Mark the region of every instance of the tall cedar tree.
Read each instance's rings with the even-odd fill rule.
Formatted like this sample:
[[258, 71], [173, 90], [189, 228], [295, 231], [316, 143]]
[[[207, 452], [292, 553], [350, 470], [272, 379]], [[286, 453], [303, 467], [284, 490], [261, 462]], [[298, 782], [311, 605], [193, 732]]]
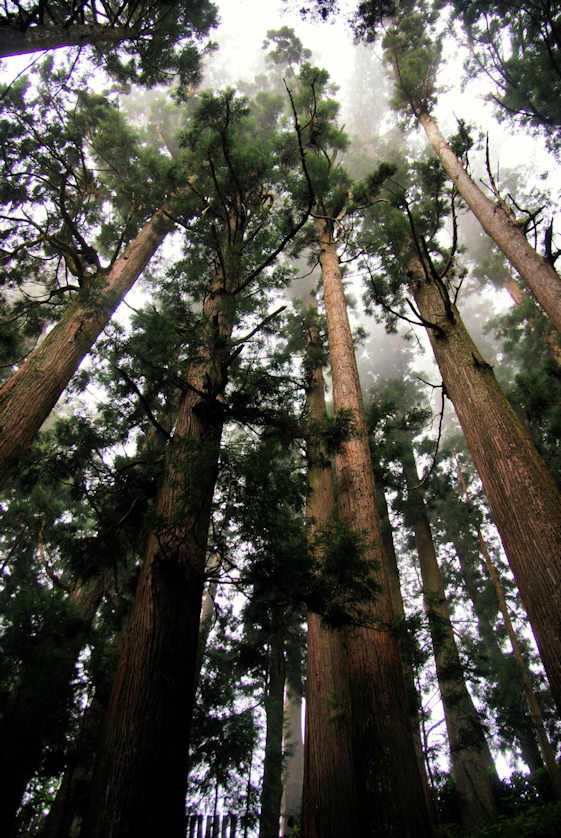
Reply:
[[244, 103], [229, 93], [219, 96], [204, 95], [195, 122], [185, 141], [199, 165], [197, 186], [192, 188], [201, 202], [200, 213], [188, 237], [184, 269], [192, 271], [202, 303], [198, 340], [182, 382], [182, 398], [156, 506], [157, 524], [150, 534], [125, 643], [104, 728], [103, 739], [92, 789], [92, 803], [83, 836], [124, 836], [132, 831], [163, 830], [170, 836], [183, 834], [186, 772], [199, 621], [205, 566], [206, 545], [224, 415], [224, 396], [230, 365], [243, 347], [232, 342], [232, 328], [257, 291], [255, 283], [306, 220], [307, 211], [296, 208], [301, 220], [293, 222], [292, 185], [311, 200], [297, 177], [290, 181], [290, 167], [298, 164], [298, 154], [291, 155], [287, 166], [283, 164], [281, 142], [276, 126], [278, 102], [262, 101], [263, 110], [250, 113]]
[[422, 485], [417, 470], [412, 439], [426, 415], [417, 406], [418, 396], [413, 388], [396, 383], [390, 384], [383, 394], [381, 410], [384, 429], [383, 433], [387, 456], [397, 459], [403, 475], [401, 489], [405, 491], [404, 511], [406, 524], [413, 529], [421, 576], [424, 606], [427, 616], [436, 666], [437, 680], [444, 710], [452, 768], [462, 820], [466, 830], [492, 822], [496, 816], [493, 783], [496, 773], [480, 718], [467, 689], [464, 672], [455, 638], [442, 574], [438, 562]]
[[25, 0], [21, 2], [4, 3], [0, 18], [0, 57], [68, 47], [90, 48], [95, 62], [122, 82], [134, 82], [151, 86], [178, 78], [182, 87], [198, 79], [200, 53], [209, 30], [216, 25], [216, 7], [208, 0], [140, 0], [126, 0], [122, 3], [106, 2], [75, 2], [71, 0]]
[[[342, 631], [326, 619], [325, 607], [331, 605], [322, 594], [321, 602], [308, 609], [305, 746], [302, 812], [302, 834], [307, 838], [343, 836], [356, 823], [358, 806], [351, 747], [350, 689], [340, 664], [344, 653]], [[318, 586], [322, 586], [327, 569], [324, 562], [321, 534], [329, 531], [335, 512], [335, 496], [330, 453], [325, 440], [318, 431], [326, 422], [325, 388], [323, 372], [324, 352], [314, 294], [307, 307], [307, 345], [305, 361], [307, 414], [311, 428], [307, 443], [307, 472], [308, 488], [306, 510], [307, 535], [310, 552], [317, 566]]]
[[559, 106], [561, 87], [561, 38], [560, 34], [561, 12], [557, 5], [549, 0], [480, 0], [476, 3], [463, 0], [440, 0], [438, 7], [450, 7], [460, 17], [468, 37], [467, 42], [471, 55], [466, 68], [470, 76], [484, 75], [493, 81], [495, 88], [491, 96], [497, 107], [498, 119], [510, 119], [526, 127], [543, 132], [549, 147], [559, 153], [561, 137], [561, 112]]
[[[413, 745], [407, 710], [406, 690], [398, 643], [392, 632], [393, 616], [388, 578], [385, 570], [370, 451], [361, 390], [341, 278], [337, 248], [337, 225], [345, 210], [348, 199], [349, 183], [342, 168], [333, 164], [332, 155], [346, 144], [344, 137], [331, 123], [337, 112], [337, 104], [325, 98], [327, 75], [305, 64], [301, 74], [310, 81], [293, 99], [305, 130], [307, 157], [315, 191], [315, 235], [321, 268], [332, 374], [334, 412], [346, 411], [352, 419], [353, 433], [336, 454], [337, 507], [340, 523], [363, 542], [364, 560], [369, 564], [371, 585], [377, 591], [371, 600], [360, 605], [356, 621], [341, 628], [341, 657], [332, 665], [340, 671], [337, 678], [347, 680], [350, 700], [350, 746], [353, 778], [341, 777], [341, 781], [361, 790], [352, 820], [357, 830], [366, 835], [425, 835], [429, 829], [423, 789]], [[385, 168], [370, 178], [363, 191], [374, 194], [386, 173]], [[397, 803], [397, 788], [407, 788], [409, 803]], [[337, 792], [337, 800], [349, 799]]]
[[489, 364], [485, 361], [466, 330], [454, 301], [455, 294], [453, 261], [437, 242], [439, 224], [447, 210], [442, 190], [445, 177], [437, 161], [415, 165], [419, 180], [408, 190], [402, 184], [385, 205], [378, 205], [375, 227], [370, 227], [371, 245], [364, 241], [364, 247], [372, 247], [385, 270], [385, 276], [371, 271], [370, 294], [387, 307], [388, 300], [402, 299], [408, 290], [413, 297], [419, 325], [425, 326], [446, 391], [454, 406], [479, 475], [531, 623], [557, 706], [561, 708], [561, 598], [554, 580], [561, 582], [561, 497], [550, 474], [502, 391]]
[[396, 110], [416, 119], [423, 127], [434, 151], [462, 196], [483, 228], [519, 273], [551, 320], [556, 330], [561, 334], [561, 280], [547, 255], [542, 255], [531, 246], [512, 211], [500, 197], [496, 203], [486, 196], [469, 175], [453, 148], [446, 142], [431, 114], [436, 100], [436, 76], [440, 54], [440, 39], [430, 37], [430, 27], [434, 20], [434, 15], [412, 10], [413, 2], [406, 0], [401, 3], [366, 3], [360, 5], [355, 22], [355, 31], [367, 40], [373, 40], [381, 21], [380, 15], [393, 14], [393, 20], [383, 39], [386, 59], [391, 69], [396, 86], [392, 104]]
[[7, 324], [12, 320], [32, 339], [45, 323], [57, 321], [0, 389], [0, 483], [4, 482], [36, 434], [117, 307], [173, 227], [168, 213], [176, 213], [187, 223], [191, 198], [184, 190], [181, 206], [170, 197], [178, 188], [169, 157], [153, 149], [141, 134], [128, 127], [119, 113], [104, 97], [71, 92], [64, 100], [55, 92], [62, 79], [47, 66], [43, 74], [43, 84], [36, 98], [27, 102], [25, 82], [7, 91], [2, 103], [7, 131], [3, 159], [4, 184], [2, 198], [8, 209], [2, 232], [3, 260], [2, 285]]

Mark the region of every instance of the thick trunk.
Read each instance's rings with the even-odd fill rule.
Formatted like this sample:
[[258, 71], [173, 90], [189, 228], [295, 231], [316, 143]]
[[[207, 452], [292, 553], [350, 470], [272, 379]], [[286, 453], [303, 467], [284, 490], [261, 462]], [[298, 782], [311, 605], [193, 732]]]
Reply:
[[434, 282], [426, 282], [419, 260], [412, 260], [408, 269], [416, 302], [422, 316], [438, 328], [428, 327], [428, 334], [446, 391], [454, 406], [474, 462], [482, 481], [486, 496], [530, 620], [557, 707], [561, 712], [561, 497], [539, 454], [528, 437], [497, 382], [492, 369], [483, 359], [464, 326], [457, 310], [452, 305], [451, 316], [447, 316], [439, 291]]
[[346, 626], [341, 633], [349, 691], [351, 724], [350, 739], [354, 779], [357, 791], [356, 834], [367, 836], [414, 836], [418, 838], [429, 833], [429, 819], [410, 729], [405, 682], [397, 640], [392, 631], [393, 615], [388, 577], [384, 567], [380, 520], [377, 507], [371, 458], [364, 408], [336, 249], [329, 222], [318, 219], [318, 230], [332, 375], [334, 411], [350, 410], [354, 424], [354, 433], [341, 447], [336, 457], [337, 507], [340, 520], [364, 538], [366, 560], [370, 562], [372, 579], [379, 589], [373, 600], [360, 607], [363, 623]]
[[150, 533], [123, 651], [113, 689], [94, 778], [89, 816], [82, 833], [83, 838], [119, 838], [136, 834], [164, 834], [170, 838], [180, 838], [184, 832], [187, 758], [196, 666], [198, 634], [205, 569], [206, 548], [212, 499], [217, 474], [223, 415], [218, 399], [225, 385], [227, 344], [231, 329], [223, 280], [217, 275], [205, 301], [200, 329], [204, 341], [187, 373], [185, 387], [156, 509], [157, 528]]
[[[302, 835], [306, 838], [338, 838], [355, 833], [357, 805], [357, 788], [354, 779], [350, 739], [351, 722], [349, 697], [342, 640], [342, 629], [336, 629], [328, 625], [319, 614], [309, 611], [308, 615], [305, 742], [302, 808]], [[336, 505], [331, 464], [326, 448], [314, 437], [308, 441], [308, 491], [306, 515], [308, 541], [312, 550], [315, 536], [331, 519]], [[321, 422], [326, 416], [323, 373], [320, 359], [321, 351], [317, 327], [311, 324], [309, 334], [307, 365], [308, 382], [307, 409], [311, 422]]]
[[304, 751], [301, 726], [302, 696], [287, 685], [284, 709], [284, 744], [285, 764], [283, 782], [283, 795], [281, 807], [282, 816], [281, 823], [281, 835], [290, 836], [295, 825], [299, 824], [301, 815], [304, 761]]
[[273, 632], [269, 643], [268, 662], [268, 686], [265, 700], [266, 726], [266, 737], [260, 815], [259, 838], [278, 838], [282, 792], [282, 773], [283, 751], [282, 752], [284, 691], [286, 676], [286, 669], [282, 628], [282, 622], [273, 614], [272, 624]]
[[52, 636], [42, 640], [38, 637], [30, 659], [26, 660], [19, 682], [11, 696], [2, 719], [0, 731], [2, 746], [0, 753], [0, 770], [4, 779], [1, 785], [0, 800], [0, 818], [7, 836], [15, 833], [15, 818], [28, 782], [39, 766], [44, 747], [53, 738], [53, 730], [58, 732], [62, 740], [65, 721], [69, 712], [72, 693], [72, 682], [78, 657], [97, 611], [107, 583], [106, 574], [100, 573], [78, 585], [69, 597], [71, 609], [67, 624], [63, 626], [54, 653]]
[[77, 299], [71, 303], [58, 322], [19, 368], [0, 389], [0, 486], [4, 482], [20, 455], [29, 445], [61, 395], [84, 357], [89, 351], [124, 296], [128, 292], [164, 239], [170, 226], [159, 210], [127, 246], [121, 257], [117, 260], [109, 272], [93, 279], [89, 288], [82, 291]]
[[389, 580], [394, 618], [398, 627], [398, 636], [400, 640], [400, 649], [407, 690], [409, 716], [414, 746], [422, 782], [427, 808], [431, 816], [431, 820], [435, 820], [434, 800], [429, 785], [425, 764], [425, 760], [420, 731], [420, 700], [415, 684], [415, 678], [413, 668], [411, 664], [409, 644], [403, 633], [404, 622], [406, 618], [401, 588], [399, 571], [388, 508], [383, 485], [375, 473], [375, 485], [380, 519], [385, 562]]
[[[546, 732], [542, 713], [533, 690], [529, 671], [523, 656], [517, 636], [512, 623], [498, 572], [492, 560], [481, 531], [478, 526], [478, 536], [481, 552], [484, 558], [486, 568], [495, 590], [499, 607], [517, 665], [533, 728], [543, 757], [554, 794], [557, 799], [561, 801], [561, 773]], [[457, 461], [459, 475], [468, 503], [470, 502], [467, 486]]]
[[460, 193], [486, 232], [515, 268], [534, 294], [537, 300], [550, 319], [557, 332], [561, 334], [561, 279], [551, 264], [532, 247], [516, 222], [500, 204], [493, 203], [472, 180], [440, 132], [434, 120], [427, 113], [420, 113], [419, 119], [436, 154]]
[[71, 46], [82, 46], [99, 44], [115, 45], [136, 35], [135, 31], [125, 27], [113, 27], [91, 24], [74, 24], [67, 27], [62, 26], [32, 26], [24, 31], [13, 26], [0, 26], [0, 58]]
[[486, 741], [482, 724], [467, 688], [447, 604], [443, 578], [437, 560], [429, 521], [412, 449], [404, 455], [403, 466], [408, 488], [408, 512], [413, 526], [422, 580], [424, 605], [428, 618], [437, 674], [437, 678], [445, 716], [453, 775], [456, 786], [462, 822], [466, 830], [491, 823], [497, 817], [492, 782], [496, 775], [495, 767]]

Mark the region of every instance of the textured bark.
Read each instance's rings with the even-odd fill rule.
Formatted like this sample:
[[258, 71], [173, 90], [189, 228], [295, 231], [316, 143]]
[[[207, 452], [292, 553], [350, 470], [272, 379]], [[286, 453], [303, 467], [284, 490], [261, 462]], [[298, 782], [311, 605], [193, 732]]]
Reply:
[[[522, 653], [518, 639], [511, 620], [499, 575], [491, 557], [479, 526], [477, 529], [481, 552], [484, 558], [486, 568], [495, 590], [499, 607], [511, 646], [518, 668], [532, 724], [543, 758], [555, 797], [561, 800], [561, 773], [545, 729], [542, 713], [533, 690], [529, 671]], [[468, 490], [458, 462], [457, 466], [460, 480], [469, 505], [470, 503]]]
[[[319, 614], [310, 611], [308, 615], [305, 742], [302, 811], [302, 835], [306, 838], [341, 838], [348, 834], [355, 834], [357, 806], [357, 787], [354, 780], [352, 756], [350, 745], [350, 706], [341, 631], [330, 627]], [[306, 519], [309, 544], [313, 549], [314, 536], [330, 521], [335, 505], [335, 498], [331, 462], [323, 445], [313, 437], [308, 443], [308, 489]], [[311, 325], [309, 333], [307, 368], [308, 381], [307, 412], [312, 421], [321, 422], [326, 414], [323, 373], [320, 358], [320, 345], [317, 327]]]
[[422, 316], [438, 328], [428, 328], [428, 334], [445, 388], [453, 404], [479, 475], [531, 624], [557, 707], [561, 712], [561, 497], [546, 467], [496, 381], [492, 368], [485, 362], [464, 326], [457, 309], [452, 305], [451, 317], [447, 316], [439, 290], [433, 282], [426, 282], [421, 264], [415, 259], [409, 264], [409, 274], [416, 302]]
[[[375, 473], [374, 477], [384, 551], [384, 558], [388, 575], [394, 618], [398, 627], [402, 627], [406, 618], [401, 589], [399, 571], [388, 508], [383, 485]], [[423, 786], [427, 809], [434, 823], [435, 815], [434, 801], [429, 784], [425, 764], [425, 759], [420, 730], [420, 700], [415, 684], [415, 678], [406, 642], [400, 642], [400, 649], [407, 690], [409, 716], [415, 751]], [[400, 639], [405, 640], [401, 630], [399, 634]]]
[[282, 626], [282, 620], [273, 612], [271, 636], [268, 653], [268, 680], [267, 693], [265, 698], [266, 734], [259, 832], [259, 838], [278, 838], [282, 796], [283, 724], [284, 691], [286, 676], [286, 667]]
[[530, 245], [520, 227], [502, 205], [493, 203], [472, 180], [440, 132], [434, 120], [427, 113], [421, 113], [418, 118], [436, 154], [460, 193], [484, 229], [531, 289], [539, 303], [550, 319], [557, 332], [561, 334], [561, 279], [551, 264]]
[[121, 838], [131, 835], [157, 833], [173, 838], [184, 835], [187, 758], [195, 676], [198, 633], [205, 569], [205, 558], [212, 499], [216, 479], [223, 414], [219, 400], [226, 382], [228, 341], [231, 331], [224, 280], [217, 273], [205, 299], [200, 327], [201, 345], [186, 375], [185, 388], [167, 461], [166, 471], [157, 502], [157, 528], [150, 533], [122, 655], [114, 685], [95, 773], [88, 819], [82, 832], [83, 838]]
[[144, 226], [135, 238], [128, 244], [123, 253], [110, 270], [92, 279], [68, 307], [58, 322], [19, 368], [0, 389], [0, 486], [5, 481], [10, 471], [15, 466], [18, 457], [29, 445], [61, 395], [84, 357], [89, 351], [124, 296], [130, 289], [161, 244], [170, 228], [162, 212], [158, 211]]
[[281, 835], [290, 835], [294, 825], [300, 822], [302, 803], [303, 773], [304, 767], [304, 751], [301, 726], [302, 702], [302, 696], [294, 691], [289, 683], [286, 690], [284, 709], [284, 738], [283, 749], [285, 756], [285, 763], [283, 781], [283, 796], [281, 804]]
[[404, 454], [403, 466], [408, 492], [408, 515], [413, 526], [422, 579], [424, 607], [427, 614], [436, 667], [438, 684], [444, 710], [450, 752], [452, 771], [456, 787], [462, 822], [467, 830], [494, 822], [496, 811], [492, 782], [496, 777], [496, 771], [486, 740], [482, 724], [467, 688], [452, 625], [444, 587], [444, 581], [438, 564], [422, 488], [420, 484], [412, 448]]
[[[365, 557], [371, 564], [372, 579], [379, 588], [374, 600], [361, 606], [363, 624], [347, 625], [341, 633], [350, 701], [350, 743], [354, 780], [358, 797], [354, 830], [347, 825], [345, 835], [420, 837], [429, 833], [429, 819], [410, 729], [405, 682], [397, 640], [392, 630], [393, 615], [388, 577], [384, 567], [380, 520], [378, 515], [370, 450], [363, 402], [336, 249], [329, 222], [320, 218], [317, 222], [332, 374], [334, 411], [351, 410], [355, 432], [341, 447], [336, 457], [337, 510], [341, 520], [365, 538]], [[333, 792], [340, 801], [342, 795]]]
[[71, 46], [82, 46], [99, 44], [114, 45], [138, 35], [135, 31], [125, 27], [113, 27], [91, 24], [74, 24], [67, 27], [62, 26], [32, 26], [23, 31], [15, 26], [0, 26], [0, 58]]
[[0, 733], [2, 744], [0, 751], [0, 770], [4, 779], [0, 787], [0, 819], [6, 835], [15, 834], [17, 813], [27, 784], [39, 766], [45, 743], [52, 741], [53, 729], [60, 729], [69, 711], [72, 693], [72, 683], [79, 654], [85, 642], [107, 584], [107, 574], [102, 572], [76, 585], [69, 597], [71, 609], [74, 619], [68, 618], [68, 624], [62, 626], [56, 653], [57, 661], [52, 661], [53, 649], [51, 636], [46, 640], [39, 635], [29, 658], [25, 660], [19, 682], [12, 693], [2, 718]]

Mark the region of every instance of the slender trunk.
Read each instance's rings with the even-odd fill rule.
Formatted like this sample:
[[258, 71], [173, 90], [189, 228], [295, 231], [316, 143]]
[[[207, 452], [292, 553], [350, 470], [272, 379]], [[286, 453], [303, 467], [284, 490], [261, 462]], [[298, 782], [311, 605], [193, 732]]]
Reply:
[[[354, 781], [352, 755], [350, 746], [351, 736], [350, 700], [344, 662], [343, 629], [336, 629], [326, 623], [320, 614], [308, 611], [305, 744], [302, 813], [302, 835], [306, 838], [341, 838], [348, 834], [355, 834], [358, 789]], [[308, 543], [313, 551], [315, 535], [322, 530], [331, 519], [335, 508], [335, 497], [331, 464], [326, 447], [313, 435], [308, 442], [308, 490], [306, 514]], [[310, 325], [306, 362], [308, 383], [307, 400], [307, 413], [312, 424], [321, 422], [326, 415], [321, 349], [317, 324], [313, 321]], [[311, 305], [315, 311], [315, 299]]]
[[508, 697], [506, 701], [502, 700], [496, 710], [500, 720], [514, 734], [520, 746], [522, 757], [532, 773], [543, 767], [543, 763], [536, 738], [526, 708], [517, 673], [512, 677], [512, 669], [509, 658], [502, 650], [497, 638], [497, 634], [486, 612], [480, 590], [473, 577], [472, 560], [468, 558], [457, 542], [457, 533], [451, 533], [450, 537], [454, 544], [454, 549], [459, 562], [463, 581], [477, 619], [478, 633], [481, 639], [484, 677], [489, 681], [497, 683], [500, 696]]
[[157, 528], [150, 533], [122, 655], [112, 693], [93, 782], [89, 816], [81, 835], [85, 838], [121, 838], [134, 834], [164, 833], [169, 838], [178, 838], [184, 834], [187, 758], [194, 687], [199, 624], [205, 569], [206, 547], [224, 415], [219, 400], [226, 382], [228, 342], [231, 331], [228, 292], [218, 271], [205, 299], [200, 330], [202, 342], [186, 375], [185, 386], [156, 508]]
[[[216, 611], [215, 604], [215, 600], [218, 584], [215, 579], [208, 581], [203, 600], [199, 624], [199, 633], [195, 674], [195, 691], [200, 679], [200, 675], [209, 635], [212, 629], [214, 619]], [[207, 564], [207, 573], [214, 571], [219, 566], [219, 559], [215, 554]]]
[[[543, 334], [543, 340], [546, 345], [548, 350], [557, 362], [561, 364], [561, 352], [560, 337], [557, 331], [553, 329], [547, 329], [544, 334], [543, 325], [540, 332], [540, 325], [536, 316], [529, 316], [527, 321], [530, 327], [539, 334]], [[518, 281], [508, 274], [503, 274], [500, 278], [500, 282], [502, 286], [507, 292], [516, 306], [518, 307], [529, 301], [531, 298]]]
[[423, 587], [424, 608], [427, 614], [436, 666], [438, 683], [446, 722], [453, 775], [457, 791], [462, 823], [466, 829], [487, 825], [495, 819], [496, 812], [492, 781], [496, 776], [496, 770], [486, 741], [482, 724], [467, 688], [447, 604], [443, 578], [438, 564], [428, 516], [412, 449], [408, 448], [402, 460], [408, 493], [408, 512], [414, 531]]
[[259, 838], [278, 838], [282, 791], [282, 770], [283, 754], [282, 750], [284, 691], [286, 676], [286, 669], [282, 621], [274, 609], [272, 619], [272, 632], [269, 644], [268, 661], [268, 685], [265, 699], [266, 727], [266, 735], [259, 832]]
[[561, 280], [553, 266], [530, 245], [518, 224], [502, 206], [491, 201], [474, 182], [465, 170], [455, 154], [445, 140], [434, 120], [427, 113], [421, 113], [418, 118], [436, 154], [460, 193], [486, 232], [515, 268], [534, 294], [537, 300], [550, 319], [557, 332], [561, 334]]
[[454, 406], [491, 509], [533, 630], [557, 707], [561, 712], [561, 497], [550, 474], [496, 381], [492, 368], [485, 362], [468, 333], [455, 306], [447, 315], [440, 292], [435, 283], [426, 281], [420, 263], [414, 259], [409, 266], [409, 274], [418, 308], [423, 317], [437, 327], [428, 327], [428, 334], [446, 391]]
[[91, 280], [89, 285], [68, 307], [58, 322], [19, 368], [0, 389], [0, 486], [4, 482], [20, 455], [26, 450], [69, 382], [84, 357], [90, 350], [124, 296], [130, 289], [161, 244], [170, 228], [162, 212], [158, 210], [129, 244], [110, 270]]
[[374, 471], [375, 484], [384, 550], [384, 557], [389, 580], [393, 611], [398, 631], [401, 655], [407, 690], [409, 716], [415, 751], [423, 786], [427, 809], [431, 817], [431, 821], [435, 823], [435, 809], [434, 802], [427, 776], [420, 729], [420, 701], [416, 686], [413, 668], [411, 664], [409, 643], [404, 634], [404, 627], [406, 618], [401, 589], [400, 578], [391, 525], [384, 487]]
[[298, 693], [288, 684], [286, 691], [284, 710], [284, 745], [285, 763], [283, 783], [283, 797], [281, 805], [281, 835], [290, 836], [295, 825], [299, 824], [302, 804], [303, 773], [304, 767], [304, 751], [301, 726], [302, 700], [302, 695]]
[[[506, 602], [502, 585], [496, 568], [492, 560], [486, 543], [479, 527], [477, 527], [478, 536], [481, 552], [484, 558], [486, 568], [495, 590], [499, 606], [518, 668], [535, 735], [540, 747], [554, 794], [557, 799], [561, 801], [561, 772], [546, 732], [543, 717], [532, 686], [530, 675], [517, 638]], [[471, 505], [468, 490], [458, 461], [456, 460], [459, 476], [468, 504]]]
[[74, 24], [68, 27], [62, 26], [32, 26], [23, 31], [13, 26], [0, 26], [0, 58], [71, 46], [81, 46], [101, 44], [108, 45], [116, 45], [137, 35], [135, 31], [126, 27], [111, 27], [103, 25], [89, 24]]
[[72, 682], [78, 657], [84, 644], [107, 584], [106, 574], [101, 572], [79, 584], [69, 595], [70, 612], [66, 623], [61, 626], [58, 641], [54, 647], [52, 635], [37, 638], [31, 655], [24, 663], [19, 682], [11, 695], [4, 713], [0, 730], [2, 745], [0, 752], [0, 770], [4, 778], [0, 788], [0, 818], [7, 836], [15, 833], [16, 814], [28, 782], [39, 765], [45, 745], [53, 739], [53, 735], [62, 737], [72, 698]]
[[372, 578], [378, 590], [374, 600], [361, 606], [362, 624], [347, 625], [342, 632], [346, 673], [348, 680], [352, 729], [350, 739], [354, 778], [358, 796], [356, 816], [357, 834], [368, 836], [415, 836], [419, 838], [429, 833], [429, 819], [410, 729], [405, 682], [397, 640], [392, 630], [393, 615], [388, 577], [384, 567], [380, 520], [377, 507], [371, 458], [363, 401], [343, 290], [337, 253], [329, 221], [319, 218], [317, 222], [332, 374], [334, 411], [350, 410], [353, 418], [354, 433], [341, 447], [336, 457], [337, 507], [340, 520], [365, 539], [365, 560], [370, 561]]

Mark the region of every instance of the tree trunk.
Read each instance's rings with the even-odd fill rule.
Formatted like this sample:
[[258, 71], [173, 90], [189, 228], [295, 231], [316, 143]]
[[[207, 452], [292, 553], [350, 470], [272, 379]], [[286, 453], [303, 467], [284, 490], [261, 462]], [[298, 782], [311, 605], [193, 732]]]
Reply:
[[158, 210], [129, 244], [110, 270], [91, 280], [88, 288], [82, 290], [77, 298], [68, 307], [58, 322], [19, 368], [0, 389], [0, 486], [4, 482], [20, 455], [29, 445], [61, 395], [84, 357], [90, 350], [124, 296], [128, 292], [164, 239], [170, 227], [163, 213]]
[[283, 782], [283, 796], [281, 806], [281, 835], [290, 836], [295, 825], [300, 823], [302, 803], [303, 774], [304, 766], [304, 751], [301, 726], [302, 700], [302, 695], [298, 693], [288, 684], [286, 691], [284, 710], [284, 742], [283, 749], [285, 757], [285, 762]]
[[[356, 833], [357, 795], [350, 744], [351, 736], [350, 700], [344, 662], [343, 630], [330, 627], [319, 614], [308, 611], [305, 744], [302, 808], [302, 835], [306, 838], [337, 838]], [[314, 550], [314, 537], [331, 519], [335, 509], [335, 498], [331, 463], [326, 448], [312, 431], [307, 450], [308, 470], [308, 491], [306, 512], [307, 534], [310, 551]], [[306, 364], [307, 382], [307, 413], [312, 424], [324, 420], [326, 413], [320, 341], [316, 322], [312, 321], [309, 330]], [[315, 310], [315, 300], [309, 306]]]
[[389, 580], [393, 611], [400, 641], [400, 649], [407, 690], [409, 716], [415, 751], [423, 786], [427, 809], [431, 817], [431, 821], [435, 822], [435, 807], [429, 784], [426, 770], [420, 730], [420, 700], [415, 684], [415, 677], [411, 663], [409, 645], [403, 632], [406, 618], [401, 589], [400, 578], [391, 525], [384, 487], [375, 470], [374, 475], [376, 493], [381, 524], [382, 539], [384, 550], [384, 557]]
[[[523, 656], [521, 648], [510, 617], [499, 575], [491, 557], [479, 526], [477, 529], [481, 552], [484, 558], [486, 568], [495, 590], [499, 606], [517, 665], [535, 735], [540, 747], [554, 794], [557, 799], [561, 801], [561, 773], [546, 732], [542, 713], [533, 690], [529, 671]], [[471, 505], [467, 487], [457, 459], [456, 461], [460, 479], [468, 504]]]
[[550, 319], [557, 332], [561, 334], [561, 279], [552, 265], [531, 246], [517, 223], [502, 206], [491, 201], [473, 181], [441, 134], [434, 120], [427, 113], [420, 113], [419, 119], [434, 150], [451, 179], [485, 231], [520, 274]]
[[384, 567], [381, 527], [377, 506], [371, 458], [363, 401], [343, 290], [337, 253], [330, 222], [320, 217], [317, 221], [332, 374], [334, 411], [351, 410], [354, 426], [353, 436], [343, 442], [336, 458], [337, 507], [340, 520], [365, 539], [365, 558], [371, 563], [372, 578], [378, 589], [374, 600], [360, 607], [363, 622], [345, 626], [341, 634], [345, 656], [344, 660], [349, 689], [351, 730], [350, 739], [354, 778], [358, 796], [355, 820], [358, 828], [344, 833], [368, 836], [415, 836], [419, 838], [429, 833], [429, 819], [410, 729], [405, 682], [397, 640], [392, 632], [393, 615], [388, 577]]
[[437, 678], [445, 716], [453, 775], [457, 791], [462, 822], [465, 829], [469, 830], [490, 824], [497, 817], [492, 782], [496, 777], [496, 770], [485, 737], [481, 721], [467, 688], [447, 604], [443, 578], [437, 561], [432, 534], [414, 457], [413, 451], [410, 447], [402, 458], [408, 493], [408, 516], [413, 527], [422, 579], [424, 606], [427, 613], [437, 673]]
[[286, 668], [284, 648], [283, 626], [276, 609], [273, 605], [272, 624], [272, 632], [269, 644], [268, 657], [268, 685], [265, 700], [266, 726], [266, 735], [259, 832], [259, 838], [278, 838], [282, 796], [283, 726], [284, 691], [286, 676]]
[[467, 331], [456, 308], [452, 305], [451, 316], [447, 315], [440, 292], [434, 282], [427, 282], [419, 259], [413, 259], [409, 266], [409, 275], [417, 305], [422, 316], [436, 327], [426, 327], [446, 391], [453, 404], [479, 475], [530, 621], [557, 706], [561, 712], [561, 497], [546, 467], [500, 388], [490, 365], [485, 362]]
[[[518, 307], [532, 299], [519, 282], [511, 276], [507, 274], [503, 274], [500, 278], [500, 283], [507, 292], [516, 306]], [[543, 338], [548, 350], [558, 363], [561, 364], [561, 354], [560, 335], [554, 329], [548, 328]], [[527, 320], [530, 327], [539, 334], [539, 324], [537, 316], [529, 316]], [[545, 323], [550, 323], [546, 319]], [[543, 327], [541, 332], [543, 335]]]
[[454, 549], [459, 562], [463, 581], [477, 619], [478, 631], [483, 649], [483, 657], [485, 662], [484, 675], [487, 680], [497, 682], [502, 694], [509, 696], [508, 704], [503, 703], [496, 710], [497, 714], [504, 719], [504, 723], [514, 734], [520, 746], [522, 757], [532, 773], [544, 766], [526, 708], [518, 677], [514, 679], [509, 678], [510, 664], [497, 639], [497, 635], [483, 606], [479, 588], [473, 578], [472, 561], [460, 547], [457, 540], [458, 534], [450, 532], [450, 537], [454, 545]]
[[165, 834], [167, 838], [182, 838], [184, 833], [187, 760], [208, 532], [217, 469], [223, 416], [220, 400], [227, 377], [228, 342], [231, 331], [228, 291], [218, 270], [205, 299], [200, 327], [201, 344], [186, 374], [184, 394], [168, 456], [165, 476], [159, 492], [156, 511], [157, 527], [150, 533], [131, 617], [107, 715], [93, 784], [89, 815], [82, 834], [84, 838], [118, 838], [138, 834]]
[[44, 747], [53, 738], [53, 728], [63, 738], [64, 722], [68, 716], [73, 691], [72, 682], [78, 657], [87, 637], [107, 584], [107, 573], [101, 572], [78, 584], [69, 596], [71, 611], [66, 624], [62, 625], [56, 649], [53, 653], [53, 637], [37, 637], [31, 658], [25, 660], [19, 682], [12, 693], [2, 718], [0, 733], [2, 744], [0, 751], [0, 771], [4, 779], [0, 787], [0, 818], [6, 835], [15, 835], [16, 814], [21, 802], [27, 784], [39, 766]]
[[99, 44], [110, 45], [116, 45], [138, 35], [135, 31], [126, 27], [114, 27], [91, 24], [74, 24], [67, 27], [62, 26], [31, 26], [24, 31], [14, 26], [0, 26], [0, 58], [71, 46], [82, 46]]

